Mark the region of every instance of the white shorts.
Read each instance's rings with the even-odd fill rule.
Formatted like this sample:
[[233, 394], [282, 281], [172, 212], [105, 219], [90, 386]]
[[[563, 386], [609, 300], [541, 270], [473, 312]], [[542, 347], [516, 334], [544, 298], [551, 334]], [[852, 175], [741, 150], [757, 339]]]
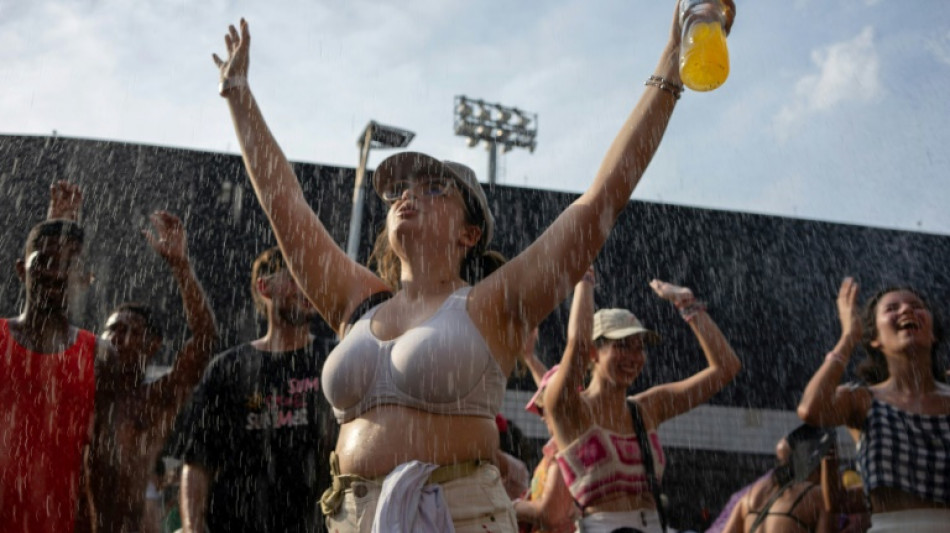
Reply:
[[[577, 533], [610, 533], [617, 529], [627, 527], [645, 533], [662, 533], [659, 516], [655, 510], [649, 509], [645, 509], [627, 512], [602, 512], [584, 516], [580, 522]], [[667, 533], [675, 533], [675, 530], [668, 527]]]
[[875, 513], [871, 515], [871, 527], [867, 533], [945, 533], [950, 531], [950, 509], [915, 509], [904, 511], [881, 513]]
[[[518, 529], [512, 503], [502, 485], [498, 469], [492, 465], [486, 464], [480, 466], [470, 475], [441, 484], [445, 501], [448, 506], [456, 533], [517, 533]], [[382, 487], [381, 483], [367, 481], [355, 481], [344, 493], [343, 501], [336, 513], [325, 518], [328, 531], [344, 533], [370, 533]]]

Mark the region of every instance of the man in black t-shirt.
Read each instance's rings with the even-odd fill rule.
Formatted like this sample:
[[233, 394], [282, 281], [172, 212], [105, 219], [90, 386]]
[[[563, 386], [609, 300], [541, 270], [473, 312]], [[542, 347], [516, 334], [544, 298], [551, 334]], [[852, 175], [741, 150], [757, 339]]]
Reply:
[[307, 532], [324, 531], [317, 499], [330, 483], [328, 456], [335, 442], [336, 424], [320, 388], [320, 374], [325, 355], [316, 345], [308, 327], [315, 312], [293, 280], [277, 247], [260, 254], [252, 269], [252, 292], [259, 310], [267, 316], [268, 330], [262, 338], [226, 351], [214, 359], [195, 392], [188, 415], [183, 458], [185, 465], [182, 476], [181, 505], [184, 532], [203, 533], [205, 525], [210, 532]]

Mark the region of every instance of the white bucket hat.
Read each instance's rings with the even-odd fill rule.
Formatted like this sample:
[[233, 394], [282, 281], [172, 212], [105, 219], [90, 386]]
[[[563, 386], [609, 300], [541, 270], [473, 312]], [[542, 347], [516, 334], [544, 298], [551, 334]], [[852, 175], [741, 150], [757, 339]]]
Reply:
[[612, 340], [621, 339], [632, 335], [643, 334], [647, 342], [654, 345], [660, 343], [660, 336], [655, 332], [644, 327], [643, 325], [633, 313], [625, 309], [601, 309], [594, 314], [593, 335], [593, 340], [603, 337]]

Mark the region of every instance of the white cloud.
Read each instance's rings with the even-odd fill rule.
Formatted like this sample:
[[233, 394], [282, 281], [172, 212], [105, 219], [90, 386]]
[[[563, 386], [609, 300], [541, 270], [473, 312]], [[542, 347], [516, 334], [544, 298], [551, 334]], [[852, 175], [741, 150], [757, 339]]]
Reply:
[[869, 102], [875, 101], [881, 96], [883, 89], [880, 78], [880, 62], [874, 44], [874, 29], [868, 25], [853, 39], [813, 50], [811, 56], [812, 61], [818, 68], [818, 72], [805, 75], [796, 82], [794, 95], [791, 102], [781, 108], [775, 119], [776, 133], [781, 140], [787, 139], [798, 125], [814, 114], [830, 111], [842, 103]]
[[925, 43], [926, 47], [933, 55], [937, 61], [946, 65], [950, 65], [950, 31], [946, 31], [940, 36], [936, 38], [926, 40]]

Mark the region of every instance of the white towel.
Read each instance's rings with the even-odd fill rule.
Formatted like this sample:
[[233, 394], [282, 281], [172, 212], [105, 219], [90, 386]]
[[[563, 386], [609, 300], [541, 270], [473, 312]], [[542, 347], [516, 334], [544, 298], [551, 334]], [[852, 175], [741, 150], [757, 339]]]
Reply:
[[426, 484], [428, 477], [439, 466], [418, 461], [412, 461], [398, 466], [385, 478], [378, 501], [372, 529], [372, 533], [445, 533], [454, 533], [454, 527], [448, 507], [444, 499], [442, 488], [439, 484]]

